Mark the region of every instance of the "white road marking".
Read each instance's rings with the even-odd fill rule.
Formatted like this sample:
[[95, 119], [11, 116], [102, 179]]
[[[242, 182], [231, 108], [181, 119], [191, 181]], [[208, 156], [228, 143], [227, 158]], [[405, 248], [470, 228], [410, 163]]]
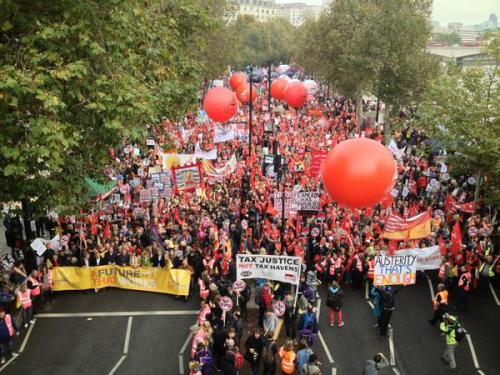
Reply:
[[333, 358], [330, 351], [327, 346], [325, 341], [320, 331], [318, 331], [318, 336], [325, 352], [327, 356], [327, 358], [330, 364], [333, 364], [334, 362]]
[[366, 281], [365, 284], [365, 299], [368, 300], [369, 298], [368, 281]]
[[480, 375], [486, 375], [482, 370], [478, 369], [477, 370]]
[[368, 300], [367, 302], [368, 304], [371, 308], [372, 309], [374, 309], [374, 306], [373, 302]]
[[498, 297], [491, 283], [489, 283], [489, 287], [493, 296], [495, 300], [496, 304], [500, 306], [500, 302]]
[[181, 349], [178, 355], [179, 367], [179, 374], [184, 374], [184, 353], [186, 349], [186, 348], [190, 341], [194, 333], [190, 332]]
[[397, 368], [395, 367], [392, 368], [394, 373], [397, 375], [401, 375], [401, 374]]
[[480, 368], [476, 353], [472, 342], [470, 334], [466, 334], [466, 336], [469, 346], [474, 364], [475, 368], [478, 369]]
[[106, 317], [129, 316], [166, 316], [189, 315], [197, 315], [199, 311], [197, 310], [175, 310], [171, 311], [169, 310], [163, 311], [131, 311], [109, 312], [95, 312], [67, 313], [48, 313], [38, 314], [36, 318], [63, 318], [86, 317], [84, 318], [93, 317]]
[[2, 371], [12, 363], [19, 355], [19, 354], [15, 353], [17, 354], [13, 354], [13, 356], [1, 367], [0, 368], [0, 372]]
[[321, 300], [320, 297], [317, 301], [317, 309], [316, 313], [317, 321], [319, 322], [320, 317], [321, 305]]
[[22, 344], [19, 350], [19, 353], [21, 353], [23, 352], [26, 345], [28, 341], [33, 329], [36, 322], [36, 320], [35, 318], [33, 324], [31, 324], [28, 330], [26, 335], [23, 340]]
[[123, 355], [118, 361], [108, 374], [109, 375], [113, 375], [120, 366], [125, 359], [126, 357], [126, 355]]
[[334, 367], [332, 367], [332, 375], [336, 375], [337, 373], [337, 369]]
[[430, 278], [427, 278], [427, 280], [429, 287], [430, 292], [432, 300], [434, 300], [435, 296], [433, 287], [432, 282]]
[[390, 334], [389, 337], [389, 341], [390, 359], [390, 363], [393, 367], [395, 364], [394, 345], [393, 340], [393, 334]]
[[132, 323], [133, 318], [131, 315], [128, 320], [126, 333], [123, 352], [125, 354], [129, 353], [128, 352], [130, 339]]

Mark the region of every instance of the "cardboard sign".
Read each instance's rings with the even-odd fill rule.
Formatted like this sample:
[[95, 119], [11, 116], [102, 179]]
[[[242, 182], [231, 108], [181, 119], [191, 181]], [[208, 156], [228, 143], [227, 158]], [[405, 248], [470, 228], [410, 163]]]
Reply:
[[302, 260], [300, 257], [284, 256], [262, 255], [255, 255], [237, 254], [237, 279], [239, 280], [243, 279], [260, 278], [290, 283], [297, 285], [298, 284], [301, 271], [301, 264]]
[[416, 276], [417, 256], [413, 255], [395, 255], [391, 256], [385, 255], [375, 256], [375, 264], [374, 285], [403, 285], [414, 284], [416, 281]]
[[283, 301], [277, 301], [273, 306], [274, 313], [279, 317], [283, 316], [286, 310], [286, 307]]
[[221, 297], [219, 304], [220, 308], [224, 311], [229, 311], [232, 309], [233, 305], [233, 301], [229, 297], [225, 296], [223, 297]]
[[246, 283], [242, 280], [237, 280], [233, 283], [232, 287], [233, 291], [238, 293], [241, 292], [246, 289]]

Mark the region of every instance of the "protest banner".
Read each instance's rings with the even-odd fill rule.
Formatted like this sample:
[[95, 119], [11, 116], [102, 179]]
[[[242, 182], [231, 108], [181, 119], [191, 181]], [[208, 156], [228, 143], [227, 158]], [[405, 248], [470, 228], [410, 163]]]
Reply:
[[[415, 248], [400, 250], [397, 251], [397, 255], [404, 256], [416, 256], [416, 269], [417, 271], [437, 269], [441, 266], [443, 260], [438, 245], [430, 247], [422, 248]], [[386, 255], [386, 252], [382, 252], [383, 255]]]
[[123, 267], [115, 265], [106, 265], [108, 266], [88, 267], [56, 267], [53, 269], [54, 291], [81, 290], [110, 287], [125, 289], [145, 291], [185, 296], [189, 295], [190, 275], [188, 270], [174, 269], [168, 270], [154, 267], [146, 268], [142, 268]]
[[273, 155], [264, 155], [262, 168], [263, 176], [274, 178], [278, 175], [277, 174], [274, 169], [274, 160], [275, 156]]
[[298, 285], [301, 269], [301, 257], [283, 256], [261, 255], [255, 255], [237, 254], [237, 279], [263, 278], [266, 279], [290, 283]]
[[140, 192], [140, 202], [143, 203], [149, 203], [152, 201], [151, 190], [147, 189], [142, 189]]
[[235, 132], [232, 126], [226, 127], [222, 125], [216, 124], [215, 126], [214, 143], [220, 143], [230, 141], [234, 139], [235, 139]]
[[172, 177], [176, 192], [179, 193], [183, 192], [194, 191], [201, 186], [202, 182], [201, 173], [201, 168], [199, 164], [194, 164], [180, 167], [172, 167]]
[[198, 143], [195, 146], [195, 157], [198, 159], [204, 159], [213, 160], [217, 159], [217, 149], [216, 147], [208, 151], [204, 150], [201, 149]]
[[398, 240], [419, 239], [428, 237], [431, 232], [430, 223], [431, 219], [429, 210], [420, 214], [410, 218], [404, 219], [394, 214], [389, 215], [389, 217], [386, 223], [381, 237], [387, 239]]
[[296, 192], [296, 199], [301, 211], [320, 211], [320, 192]]
[[309, 176], [312, 177], [317, 177], [320, 173], [322, 164], [326, 159], [329, 151], [313, 150], [311, 153], [311, 166], [309, 170]]
[[[314, 192], [290, 191], [285, 193], [285, 218], [296, 215], [298, 211], [309, 211], [316, 212], [320, 210], [320, 192]], [[274, 192], [274, 207], [279, 211], [277, 216], [281, 217], [281, 213], [282, 201], [281, 203], [282, 192]]]
[[391, 256], [385, 255], [375, 256], [375, 263], [374, 284], [375, 286], [384, 285], [403, 285], [414, 284], [416, 281], [416, 264], [417, 260], [415, 255], [395, 255]]

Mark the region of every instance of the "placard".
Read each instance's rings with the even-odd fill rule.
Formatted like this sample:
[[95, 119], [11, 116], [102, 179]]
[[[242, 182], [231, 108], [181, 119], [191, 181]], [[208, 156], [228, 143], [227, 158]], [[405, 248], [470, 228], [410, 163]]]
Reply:
[[416, 274], [417, 256], [413, 255], [395, 255], [391, 256], [385, 255], [375, 256], [375, 264], [374, 285], [402, 285], [415, 284], [416, 280]]
[[239, 280], [243, 279], [260, 278], [290, 283], [298, 285], [301, 271], [301, 264], [302, 260], [300, 257], [286, 256], [260, 255], [255, 255], [237, 254], [237, 279]]

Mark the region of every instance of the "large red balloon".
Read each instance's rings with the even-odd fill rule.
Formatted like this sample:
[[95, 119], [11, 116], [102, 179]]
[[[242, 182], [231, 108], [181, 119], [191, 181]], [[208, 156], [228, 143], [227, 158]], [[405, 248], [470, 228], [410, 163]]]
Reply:
[[272, 97], [277, 100], [283, 100], [285, 97], [285, 92], [288, 86], [288, 82], [286, 79], [280, 78], [273, 81], [272, 81], [270, 89]]
[[289, 105], [295, 108], [299, 108], [303, 106], [307, 101], [307, 91], [305, 87], [302, 82], [291, 82], [288, 86], [285, 92], [285, 99], [288, 104]]
[[344, 141], [339, 144], [329, 153], [322, 170], [323, 181], [326, 189], [333, 199], [343, 206], [351, 208], [364, 208], [371, 207], [379, 203], [393, 187], [396, 170], [393, 158], [389, 150], [380, 143], [367, 138], [358, 138]]
[[215, 87], [206, 94], [203, 103], [204, 109], [208, 117], [213, 120], [219, 122], [224, 122], [232, 118], [238, 109], [238, 103], [235, 94], [230, 90], [224, 87]]
[[[249, 102], [250, 96], [250, 84], [248, 83], [241, 83], [236, 90], [236, 95], [239, 101], [243, 104], [245, 104]], [[257, 90], [255, 86], [256, 85], [252, 85], [252, 90], [251, 97], [253, 103], [257, 98]]]
[[236, 91], [237, 88], [243, 83], [247, 81], [247, 77], [245, 73], [239, 72], [237, 72], [230, 76], [230, 78], [229, 83], [232, 89]]

